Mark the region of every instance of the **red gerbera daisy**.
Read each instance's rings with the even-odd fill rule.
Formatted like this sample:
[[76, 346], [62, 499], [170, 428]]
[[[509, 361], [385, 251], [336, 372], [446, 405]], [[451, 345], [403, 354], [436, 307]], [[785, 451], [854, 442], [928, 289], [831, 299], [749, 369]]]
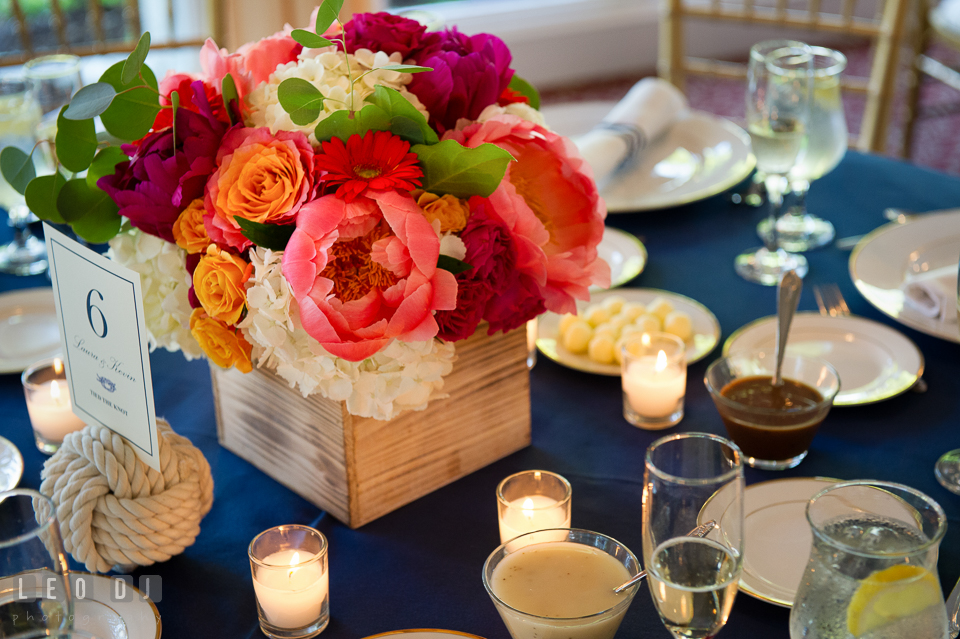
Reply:
[[418, 165], [418, 155], [409, 151], [411, 144], [387, 131], [369, 131], [362, 136], [356, 134], [350, 137], [346, 144], [338, 137], [322, 143], [322, 152], [315, 155], [315, 165], [320, 175], [319, 180], [329, 187], [337, 187], [336, 196], [350, 203], [369, 189], [379, 191], [393, 190], [410, 191], [420, 186], [423, 174]]

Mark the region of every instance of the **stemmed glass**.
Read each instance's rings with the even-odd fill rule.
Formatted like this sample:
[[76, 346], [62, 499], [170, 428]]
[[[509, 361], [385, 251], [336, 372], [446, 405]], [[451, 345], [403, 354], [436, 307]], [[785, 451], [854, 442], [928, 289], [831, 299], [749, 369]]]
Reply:
[[[935, 475], [941, 485], [953, 493], [960, 494], [960, 449], [954, 449], [942, 455], [935, 464]], [[958, 287], [957, 308], [958, 320], [960, 320], [960, 278], [958, 278]]]
[[[734, 601], [742, 568], [744, 471], [741, 452], [733, 443], [719, 436], [702, 433], [686, 433], [669, 436], [656, 441], [647, 449], [642, 500], [643, 553], [652, 599], [666, 627], [676, 639], [705, 639], [713, 636], [725, 625]], [[711, 512], [723, 513], [715, 528], [703, 538], [688, 536], [702, 522], [697, 519], [709, 501]]]
[[[848, 134], [840, 89], [840, 75], [846, 69], [847, 58], [840, 52], [825, 47], [811, 47], [813, 58], [813, 96], [810, 108], [807, 148], [789, 173], [790, 187], [796, 198], [793, 206], [776, 221], [779, 245], [788, 251], [802, 252], [828, 244], [835, 237], [835, 229], [830, 222], [808, 213], [806, 205], [806, 198], [811, 182], [832, 171], [844, 157], [848, 144]], [[763, 240], [770, 232], [771, 220], [763, 220], [758, 227], [758, 232]]]
[[780, 215], [789, 174], [804, 152], [806, 146], [812, 87], [813, 56], [809, 46], [800, 42], [779, 40], [759, 43], [750, 49], [746, 111], [748, 128], [757, 162], [757, 169], [764, 174], [770, 207], [771, 232], [766, 239], [765, 246], [739, 255], [735, 261], [736, 272], [747, 280], [766, 285], [776, 285], [785, 271], [794, 270], [802, 277], [809, 270], [804, 256], [788, 253], [779, 246], [775, 221]]

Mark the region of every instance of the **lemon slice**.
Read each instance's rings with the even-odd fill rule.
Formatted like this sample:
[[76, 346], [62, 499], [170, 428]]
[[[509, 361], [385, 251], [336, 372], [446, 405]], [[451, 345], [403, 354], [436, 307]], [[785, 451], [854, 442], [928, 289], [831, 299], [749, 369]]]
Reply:
[[898, 564], [873, 573], [861, 582], [850, 601], [847, 611], [847, 627], [851, 635], [859, 637], [877, 628], [906, 617], [917, 614], [928, 607], [939, 603], [941, 596], [938, 580], [931, 572], [920, 566], [904, 564]]

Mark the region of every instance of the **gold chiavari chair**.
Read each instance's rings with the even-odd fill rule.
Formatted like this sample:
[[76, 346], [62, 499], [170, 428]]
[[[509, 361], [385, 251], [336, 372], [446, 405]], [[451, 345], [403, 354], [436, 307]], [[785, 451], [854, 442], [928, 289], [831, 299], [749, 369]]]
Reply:
[[[690, 20], [748, 24], [838, 35], [848, 35], [871, 40], [874, 44], [874, 54], [869, 78], [843, 77], [842, 86], [845, 90], [866, 94], [866, 103], [860, 130], [855, 146], [861, 150], [880, 152], [884, 151], [897, 77], [899, 52], [905, 36], [905, 25], [909, 0], [878, 0], [875, 16], [862, 18], [857, 12], [857, 0], [839, 0], [837, 11], [824, 10], [825, 0], [799, 0], [803, 6], [783, 0], [661, 0], [660, 45], [658, 60], [658, 74], [683, 90], [688, 75], [701, 75], [724, 78], [746, 78], [746, 65], [687, 56], [685, 45], [685, 24]], [[744, 57], [749, 47], [749, 42], [744, 45]]]

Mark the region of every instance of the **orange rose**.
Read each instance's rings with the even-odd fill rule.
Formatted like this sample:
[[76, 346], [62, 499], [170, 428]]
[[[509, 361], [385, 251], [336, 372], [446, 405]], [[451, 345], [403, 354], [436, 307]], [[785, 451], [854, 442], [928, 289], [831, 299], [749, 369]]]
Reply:
[[466, 203], [454, 196], [448, 194], [441, 196], [428, 192], [414, 193], [417, 198], [417, 203], [423, 210], [425, 216], [430, 223], [439, 219], [441, 226], [440, 232], [444, 233], [451, 232], [456, 233], [461, 231], [465, 228], [469, 215], [469, 208]]
[[266, 128], [235, 127], [224, 137], [217, 155], [217, 169], [208, 180], [205, 201], [206, 210], [212, 214], [206, 220], [208, 234], [214, 242], [242, 250], [253, 244], [242, 233], [236, 217], [264, 224], [290, 224], [304, 202], [312, 195], [314, 152], [303, 133], [282, 131], [273, 134]]
[[204, 203], [202, 197], [192, 201], [180, 215], [172, 228], [172, 232], [177, 245], [191, 254], [203, 253], [211, 241], [205, 229], [203, 216], [205, 212]]
[[247, 263], [237, 256], [222, 250], [216, 244], [210, 244], [194, 270], [193, 276], [194, 290], [197, 298], [206, 313], [213, 317], [231, 325], [239, 321], [245, 302], [245, 287]]
[[210, 360], [222, 368], [234, 367], [244, 373], [248, 373], [252, 370], [251, 355], [252, 347], [244, 338], [239, 330], [229, 326], [216, 319], [209, 317], [203, 309], [193, 309], [190, 319], [190, 331]]

